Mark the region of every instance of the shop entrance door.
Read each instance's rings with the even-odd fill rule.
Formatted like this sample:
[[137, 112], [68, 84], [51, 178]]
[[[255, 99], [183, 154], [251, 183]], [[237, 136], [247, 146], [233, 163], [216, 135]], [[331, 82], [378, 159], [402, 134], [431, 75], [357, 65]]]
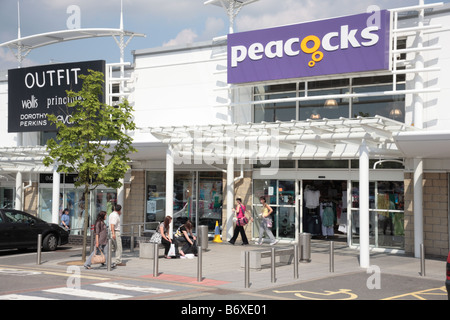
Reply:
[[299, 188], [301, 201], [298, 201], [299, 207], [299, 225], [300, 233], [310, 233], [314, 239], [326, 239], [331, 238], [335, 240], [347, 241], [346, 233], [347, 207], [347, 180], [299, 180]]

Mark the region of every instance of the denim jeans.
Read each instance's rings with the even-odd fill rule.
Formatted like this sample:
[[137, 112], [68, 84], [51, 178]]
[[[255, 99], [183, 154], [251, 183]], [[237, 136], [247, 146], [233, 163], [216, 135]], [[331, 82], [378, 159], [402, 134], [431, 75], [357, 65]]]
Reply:
[[[108, 261], [108, 244], [104, 245], [99, 245], [98, 249], [102, 250], [103, 253], [106, 259], [105, 261]], [[86, 267], [90, 267], [91, 265], [91, 260], [94, 254], [97, 250], [97, 246], [86, 260], [85, 264], [83, 265]]]

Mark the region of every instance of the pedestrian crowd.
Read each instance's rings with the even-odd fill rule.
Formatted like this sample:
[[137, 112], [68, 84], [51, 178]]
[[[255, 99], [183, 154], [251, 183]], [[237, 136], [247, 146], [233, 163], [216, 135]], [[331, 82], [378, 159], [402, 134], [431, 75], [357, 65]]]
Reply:
[[[100, 211], [94, 225], [94, 230], [95, 248], [91, 254], [86, 260], [84, 267], [91, 270], [91, 264], [100, 264], [105, 265], [108, 258], [108, 238], [112, 239], [112, 246], [115, 252], [115, 259], [111, 267], [123, 266], [127, 265], [122, 260], [122, 245], [120, 219], [122, 212], [122, 207], [119, 203], [113, 206], [114, 211], [108, 217], [106, 211]], [[149, 242], [162, 244], [164, 248], [164, 256], [166, 259], [179, 258], [183, 259], [196, 257], [198, 253], [197, 244], [197, 238], [193, 233], [193, 224], [189, 219], [177, 229], [173, 237], [170, 234], [170, 225], [173, 217], [167, 216], [159, 225]], [[248, 245], [249, 243], [246, 233], [246, 229], [248, 224], [254, 221], [253, 217], [248, 218], [246, 208], [241, 198], [236, 198], [236, 208], [233, 208], [235, 225], [233, 236], [227, 243], [234, 245], [240, 234], [242, 241], [242, 245]], [[263, 237], [266, 233], [270, 240], [270, 245], [274, 245], [278, 242], [271, 231], [272, 223], [271, 215], [274, 210], [266, 203], [266, 199], [262, 196], [260, 200], [262, 207], [259, 217], [260, 222], [259, 239], [254, 243], [260, 246], [263, 242]]]

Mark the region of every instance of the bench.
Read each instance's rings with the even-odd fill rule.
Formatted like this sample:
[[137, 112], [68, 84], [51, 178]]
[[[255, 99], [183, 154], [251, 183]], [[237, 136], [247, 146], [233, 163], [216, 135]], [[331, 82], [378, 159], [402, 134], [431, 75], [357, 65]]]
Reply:
[[[251, 269], [255, 269], [262, 270], [262, 259], [267, 258], [271, 258], [272, 253], [271, 252], [271, 248], [262, 249], [254, 250], [249, 251], [249, 264]], [[293, 262], [294, 256], [294, 247], [275, 247], [275, 259], [279, 256], [279, 262], [289, 264]], [[245, 269], [245, 251], [241, 251], [241, 267]]]
[[[146, 242], [140, 242], [139, 247], [139, 258], [150, 259], [154, 259], [154, 243]], [[158, 250], [163, 249], [164, 249], [164, 246], [162, 244], [158, 244]], [[159, 252], [157, 253], [160, 255], [161, 255]]]
[[[141, 241], [139, 244], [139, 258], [148, 259], [154, 259], [154, 243], [152, 243], [145, 241]], [[146, 225], [148, 229], [145, 233], [146, 237], [150, 240], [152, 236], [156, 231], [157, 227], [159, 226], [160, 222], [147, 222]], [[158, 245], [158, 250], [164, 249], [164, 246], [161, 244]], [[161, 254], [158, 252], [160, 257]]]

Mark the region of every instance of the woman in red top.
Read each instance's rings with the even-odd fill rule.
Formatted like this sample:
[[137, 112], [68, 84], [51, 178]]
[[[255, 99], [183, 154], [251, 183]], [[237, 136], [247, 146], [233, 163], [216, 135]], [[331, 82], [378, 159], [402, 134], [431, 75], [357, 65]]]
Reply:
[[[249, 245], [248, 240], [246, 236], [244, 226], [242, 225], [238, 225], [238, 223], [236, 223], [233, 236], [230, 240], [229, 243], [233, 245], [234, 245], [239, 233], [241, 234], [242, 241], [243, 241], [242, 245]], [[241, 198], [237, 198], [236, 200], [237, 204], [236, 209], [233, 209], [236, 215], [236, 222], [238, 222], [240, 218], [245, 218], [245, 213], [246, 209], [242, 202]]]

